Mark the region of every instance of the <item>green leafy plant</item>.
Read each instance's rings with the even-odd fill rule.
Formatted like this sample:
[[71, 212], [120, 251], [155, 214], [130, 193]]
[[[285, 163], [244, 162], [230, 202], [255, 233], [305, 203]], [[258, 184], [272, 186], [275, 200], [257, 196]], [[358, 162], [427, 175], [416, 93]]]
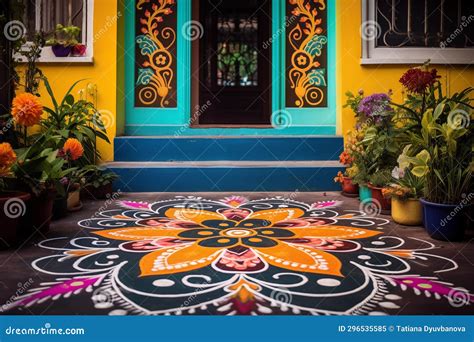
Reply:
[[82, 166], [95, 164], [100, 157], [100, 154], [97, 148], [97, 139], [110, 143], [106, 133], [106, 129], [101, 118], [101, 115], [93, 103], [82, 99], [77, 99], [72, 95], [72, 91], [80, 81], [75, 82], [66, 93], [61, 101], [57, 100], [53, 92], [48, 79], [44, 77], [44, 83], [53, 105], [52, 107], [44, 107], [45, 112], [47, 112], [47, 117], [42, 120], [41, 124], [45, 130], [51, 129], [55, 135], [61, 136], [56, 147], [57, 148], [61, 147], [68, 138], [75, 138], [80, 141], [84, 149], [84, 156], [79, 162], [77, 166]]
[[395, 167], [392, 171], [393, 182], [389, 184], [382, 190], [384, 197], [395, 197], [403, 200], [412, 199], [418, 199], [422, 197], [425, 184], [425, 181], [423, 177], [418, 177], [413, 174], [410, 169], [406, 169], [402, 171], [399, 167]]
[[48, 134], [43, 134], [32, 146], [17, 150], [17, 162], [13, 165], [12, 170], [16, 178], [23, 184], [29, 187], [33, 193], [38, 195], [46, 190], [55, 188], [61, 195], [64, 191], [64, 187], [60, 184], [60, 180], [76, 170], [76, 168], [64, 168], [66, 163], [65, 159], [58, 157], [58, 150], [48, 146], [54, 146], [58, 137], [51, 136]]
[[383, 187], [390, 183], [392, 180], [391, 171], [388, 169], [382, 169], [373, 174], [369, 176], [369, 181], [372, 186], [379, 187]]
[[102, 167], [94, 165], [89, 165], [84, 167], [80, 171], [80, 175], [84, 180], [85, 186], [91, 186], [95, 188], [99, 188], [101, 186], [109, 184], [118, 179], [118, 176], [114, 173]]
[[[399, 164], [403, 167], [412, 167], [412, 172], [416, 177], [426, 177], [424, 196], [429, 202], [448, 204], [457, 204], [472, 187], [472, 174], [474, 166], [472, 158], [473, 154], [474, 135], [470, 123], [473, 107], [464, 101], [460, 102], [456, 99], [444, 99], [434, 108], [427, 109], [422, 117], [420, 135], [412, 134], [412, 145], [407, 145], [399, 159]], [[472, 90], [462, 92], [467, 96]]]
[[78, 27], [73, 25], [65, 25], [57, 24], [51, 38], [46, 41], [46, 45], [51, 45], [74, 46], [79, 44], [78, 38], [82, 30]]

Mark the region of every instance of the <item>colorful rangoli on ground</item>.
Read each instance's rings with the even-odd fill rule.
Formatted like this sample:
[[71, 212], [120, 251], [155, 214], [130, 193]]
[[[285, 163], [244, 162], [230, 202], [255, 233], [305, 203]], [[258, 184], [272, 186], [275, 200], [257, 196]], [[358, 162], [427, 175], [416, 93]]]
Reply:
[[[386, 310], [399, 308], [394, 302], [402, 297], [391, 292], [395, 289], [407, 290], [439, 300], [468, 304], [474, 300], [473, 296], [466, 290], [441, 281], [434, 274], [457, 269], [456, 262], [429, 252], [436, 247], [428, 242], [416, 239], [415, 248], [409, 247], [409, 240], [387, 234], [384, 230], [387, 220], [368, 216], [362, 212], [336, 209], [337, 201], [319, 202], [311, 205], [279, 197], [249, 201], [237, 195], [218, 201], [194, 197], [182, 197], [151, 203], [123, 201], [119, 203], [126, 209], [105, 210], [97, 217], [80, 221], [79, 225], [89, 232], [87, 236], [72, 238], [59, 238], [43, 241], [40, 246], [54, 253], [32, 262], [35, 269], [56, 279], [18, 298], [9, 308], [31, 307], [40, 303], [66, 298], [70, 300], [80, 293], [90, 293], [91, 305], [105, 314], [204, 314], [223, 315], [246, 314], [256, 315], [275, 314], [384, 314]], [[420, 275], [412, 272], [412, 264], [421, 261], [445, 265], [443, 269], [433, 270], [433, 275]]]

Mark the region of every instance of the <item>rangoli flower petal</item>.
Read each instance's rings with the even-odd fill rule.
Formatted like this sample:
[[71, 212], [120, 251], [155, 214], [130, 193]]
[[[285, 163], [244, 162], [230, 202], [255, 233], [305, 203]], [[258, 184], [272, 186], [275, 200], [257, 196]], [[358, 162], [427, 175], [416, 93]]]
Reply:
[[359, 228], [343, 226], [330, 225], [326, 226], [305, 227], [301, 228], [294, 227], [286, 229], [294, 233], [296, 238], [309, 237], [313, 237], [333, 239], [359, 239], [372, 237], [381, 234], [381, 232]]
[[291, 219], [298, 218], [304, 215], [304, 211], [298, 208], [281, 208], [279, 209], [275, 209], [263, 210], [252, 213], [247, 219], [262, 219], [270, 221], [274, 223]]
[[147, 254], [141, 259], [139, 264], [141, 272], [141, 276], [164, 275], [191, 271], [197, 269], [210, 265], [221, 253], [223, 249], [219, 248], [203, 247], [195, 243], [192, 243], [184, 246], [177, 246], [163, 249]]
[[129, 228], [116, 229], [112, 229], [99, 231], [93, 233], [103, 237], [116, 240], [133, 241], [145, 240], [156, 239], [164, 237], [178, 237], [178, 234], [184, 231], [184, 229], [157, 228], [151, 227], [127, 227]]
[[336, 276], [342, 276], [341, 271], [341, 263], [338, 258], [326, 252], [306, 247], [300, 247], [280, 242], [279, 244], [273, 247], [263, 248], [257, 249], [257, 253], [266, 261], [273, 266], [279, 267], [298, 272], [304, 272], [322, 274], [326, 274]]
[[226, 218], [225, 216], [218, 213], [198, 209], [182, 208], [170, 208], [165, 212], [166, 217], [170, 218], [174, 218], [183, 221], [189, 221], [197, 223], [201, 223], [202, 221], [209, 220], [225, 220]]

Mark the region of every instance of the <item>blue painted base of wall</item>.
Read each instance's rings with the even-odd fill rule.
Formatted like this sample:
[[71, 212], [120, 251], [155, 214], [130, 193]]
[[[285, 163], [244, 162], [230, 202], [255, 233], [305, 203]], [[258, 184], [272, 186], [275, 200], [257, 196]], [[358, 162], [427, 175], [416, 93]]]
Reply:
[[333, 191], [340, 190], [340, 185], [333, 182], [333, 177], [343, 168], [339, 167], [236, 167], [228, 166], [207, 168], [199, 167], [172, 167], [168, 168], [158, 167], [134, 168], [115, 168], [111, 166], [111, 170], [118, 174], [120, 179], [115, 185], [116, 190], [120, 189], [123, 192], [172, 192], [245, 191], [298, 191], [302, 192], [309, 191]]
[[114, 186], [124, 192], [152, 192], [261, 191], [328, 191], [339, 190], [340, 186], [333, 181], [334, 176], [343, 168], [337, 160], [343, 148], [343, 139], [339, 137], [247, 137], [119, 137], [115, 139], [115, 162], [107, 164], [109, 168], [121, 177]]
[[284, 161], [337, 160], [343, 149], [343, 137], [259, 137], [238, 136], [226, 137], [218, 136], [215, 137], [116, 137], [114, 143], [114, 151], [115, 161], [216, 161], [221, 160], [244, 161]]

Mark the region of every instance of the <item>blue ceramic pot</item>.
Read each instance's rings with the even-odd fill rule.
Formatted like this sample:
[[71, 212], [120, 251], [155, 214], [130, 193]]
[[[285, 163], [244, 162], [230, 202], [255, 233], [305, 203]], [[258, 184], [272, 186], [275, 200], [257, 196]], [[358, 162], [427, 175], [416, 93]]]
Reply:
[[466, 225], [466, 217], [465, 212], [466, 206], [450, 204], [442, 204], [430, 202], [424, 199], [419, 199], [423, 206], [423, 223], [426, 230], [431, 237], [438, 240], [447, 241], [458, 241], [463, 238]]
[[69, 46], [65, 46], [58, 44], [56, 45], [54, 45], [51, 47], [53, 52], [56, 57], [68, 57], [70, 54], [72, 49], [73, 48]]
[[359, 198], [361, 202], [368, 201], [370, 201], [372, 198], [371, 189], [364, 185], [360, 185], [359, 188]]

